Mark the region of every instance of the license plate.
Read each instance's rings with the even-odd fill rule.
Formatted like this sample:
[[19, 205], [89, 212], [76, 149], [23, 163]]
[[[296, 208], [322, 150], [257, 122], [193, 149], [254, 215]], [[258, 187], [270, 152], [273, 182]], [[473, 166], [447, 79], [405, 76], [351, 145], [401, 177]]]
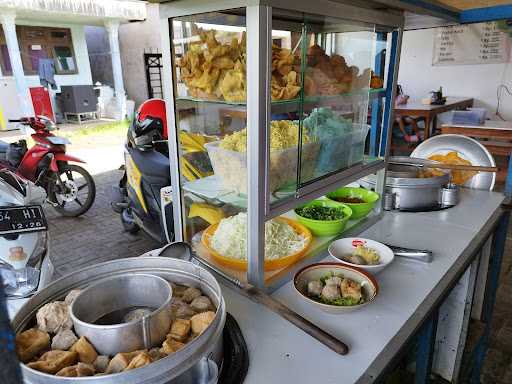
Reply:
[[28, 232], [42, 231], [48, 228], [45, 216], [42, 207], [38, 205], [32, 206], [10, 207], [0, 207], [0, 235]]

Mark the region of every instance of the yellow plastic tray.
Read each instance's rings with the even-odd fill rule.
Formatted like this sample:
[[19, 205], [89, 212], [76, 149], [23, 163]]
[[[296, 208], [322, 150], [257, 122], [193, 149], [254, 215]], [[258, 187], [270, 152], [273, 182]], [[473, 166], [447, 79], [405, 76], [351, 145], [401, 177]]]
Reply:
[[[264, 266], [265, 271], [270, 271], [284, 268], [292, 264], [304, 256], [312, 241], [313, 237], [310, 231], [306, 227], [299, 223], [290, 219], [282, 217], [280, 217], [275, 220], [280, 220], [285, 222], [291, 226], [297, 233], [305, 237], [305, 247], [300, 251], [285, 257], [278, 259], [265, 261]], [[207, 248], [213, 258], [219, 263], [227, 267], [238, 270], [247, 271], [247, 261], [234, 259], [226, 257], [220, 254], [211, 247], [210, 240], [217, 228], [218, 224], [212, 224], [203, 233], [201, 240], [202, 244]]]

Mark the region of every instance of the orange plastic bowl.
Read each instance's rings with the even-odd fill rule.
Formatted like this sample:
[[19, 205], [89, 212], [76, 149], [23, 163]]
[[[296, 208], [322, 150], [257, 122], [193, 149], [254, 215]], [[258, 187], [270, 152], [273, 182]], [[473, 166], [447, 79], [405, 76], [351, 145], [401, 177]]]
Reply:
[[[304, 256], [311, 244], [313, 237], [310, 231], [306, 227], [299, 223], [290, 219], [282, 217], [274, 219], [283, 221], [290, 225], [296, 232], [305, 238], [305, 247], [300, 251], [285, 257], [273, 260], [266, 260], [264, 264], [264, 270], [269, 271], [281, 269], [292, 264]], [[220, 264], [233, 269], [246, 271], [248, 267], [247, 261], [234, 259], [224, 256], [215, 251], [211, 245], [210, 241], [217, 228], [218, 224], [212, 224], [203, 233], [201, 240], [202, 243], [207, 249], [213, 258]]]

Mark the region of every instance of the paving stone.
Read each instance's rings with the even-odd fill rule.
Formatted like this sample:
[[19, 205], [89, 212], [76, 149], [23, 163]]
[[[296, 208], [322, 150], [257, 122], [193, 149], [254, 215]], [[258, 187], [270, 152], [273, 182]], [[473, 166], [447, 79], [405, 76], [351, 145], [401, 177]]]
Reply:
[[95, 180], [97, 191], [95, 202], [87, 213], [77, 218], [70, 218], [62, 217], [49, 206], [46, 210], [50, 227], [51, 257], [58, 275], [60, 276], [100, 262], [111, 260], [123, 257], [132, 257], [137, 256], [159, 246], [156, 242], [141, 231], [136, 236], [124, 233], [119, 215], [112, 211], [110, 204], [110, 194], [111, 186], [118, 183], [122, 173], [118, 169], [93, 176]]

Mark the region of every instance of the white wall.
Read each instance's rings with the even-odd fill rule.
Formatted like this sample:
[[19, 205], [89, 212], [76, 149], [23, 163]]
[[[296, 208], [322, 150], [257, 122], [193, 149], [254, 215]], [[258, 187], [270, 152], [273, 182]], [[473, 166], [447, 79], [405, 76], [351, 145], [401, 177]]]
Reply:
[[[488, 117], [493, 117], [496, 109], [497, 101], [496, 93], [498, 85], [504, 84], [512, 89], [512, 63], [498, 64], [465, 65], [449, 66], [432, 66], [433, 44], [435, 29], [424, 29], [426, 30], [408, 31], [404, 33], [400, 63], [400, 68], [398, 80], [403, 87], [406, 94], [410, 95], [412, 99], [419, 99], [429, 96], [429, 92], [442, 86], [445, 95], [449, 96], [474, 97], [476, 107], [485, 107], [488, 111]], [[512, 120], [512, 97], [504, 93], [501, 99], [500, 113], [506, 120]]]
[[148, 98], [147, 85], [144, 63], [144, 53], [161, 53], [161, 41], [160, 30], [159, 5], [146, 3], [147, 17], [145, 21], [122, 24], [119, 29], [119, 34], [121, 57], [123, 70], [125, 89], [129, 99], [134, 100], [137, 106]]

